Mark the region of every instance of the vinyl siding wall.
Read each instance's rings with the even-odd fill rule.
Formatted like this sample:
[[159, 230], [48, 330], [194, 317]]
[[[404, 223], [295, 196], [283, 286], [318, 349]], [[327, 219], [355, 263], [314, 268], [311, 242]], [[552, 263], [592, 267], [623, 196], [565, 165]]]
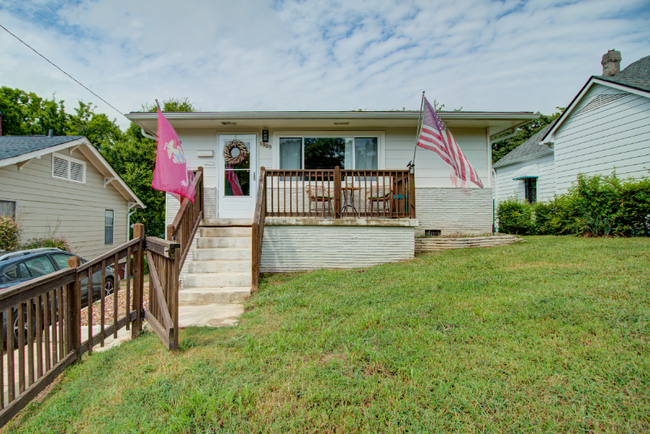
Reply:
[[[69, 240], [75, 253], [87, 259], [92, 259], [127, 241], [126, 221], [127, 217], [127, 200], [110, 184], [103, 187], [103, 177], [78, 149], [69, 155], [66, 149], [61, 154], [86, 162], [86, 180], [85, 184], [59, 179], [52, 177], [52, 154], [30, 161], [19, 172], [16, 164], [0, 168], [0, 200], [17, 201], [17, 219], [23, 228], [21, 238], [24, 242], [31, 238], [47, 236], [54, 233]], [[104, 243], [105, 209], [114, 209], [114, 242], [110, 246]]]
[[595, 85], [586, 95], [555, 134], [555, 154], [557, 185], [557, 194], [563, 194], [571, 187], [579, 173], [610, 175], [615, 171], [619, 178], [648, 176], [650, 165], [650, 98], [625, 92], [624, 96], [589, 110], [578, 113], [581, 109], [589, 104], [598, 94], [613, 94], [623, 92], [601, 85]]
[[549, 200], [553, 198], [555, 193], [555, 180], [554, 157], [552, 154], [531, 160], [517, 163], [496, 169], [496, 182], [495, 195], [497, 203], [513, 197], [525, 200], [525, 188], [523, 180], [513, 180], [513, 177], [518, 170], [524, 167], [537, 164], [539, 177], [537, 181], [537, 201], [541, 202]]

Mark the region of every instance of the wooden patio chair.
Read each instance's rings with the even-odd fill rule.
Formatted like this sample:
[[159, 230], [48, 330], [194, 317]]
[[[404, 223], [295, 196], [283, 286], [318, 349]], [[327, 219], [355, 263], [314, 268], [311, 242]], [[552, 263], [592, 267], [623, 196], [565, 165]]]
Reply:
[[377, 204], [377, 212], [379, 212], [379, 203], [383, 203], [383, 212], [390, 212], [390, 206], [391, 200], [394, 194], [394, 187], [389, 185], [375, 185], [370, 188], [366, 193], [366, 198], [370, 204], [370, 212], [374, 214], [374, 204]]
[[[330, 189], [319, 186], [309, 186], [305, 188], [305, 191], [309, 200], [309, 210], [311, 214], [311, 207], [312, 203], [322, 202], [324, 207], [325, 202], [329, 203], [328, 204], [330, 216], [332, 213], [332, 202], [334, 198], [334, 193]], [[316, 214], [318, 214], [317, 205], [316, 206]]]

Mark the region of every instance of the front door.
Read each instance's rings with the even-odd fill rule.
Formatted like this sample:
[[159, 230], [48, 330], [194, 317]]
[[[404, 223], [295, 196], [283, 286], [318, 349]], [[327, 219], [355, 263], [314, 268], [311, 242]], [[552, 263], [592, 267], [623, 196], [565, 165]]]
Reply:
[[218, 213], [220, 218], [239, 218], [252, 219], [254, 213], [256, 193], [256, 182], [257, 162], [256, 157], [257, 143], [256, 134], [231, 134], [229, 135], [219, 135], [218, 148], [219, 169], [218, 173], [219, 197]]

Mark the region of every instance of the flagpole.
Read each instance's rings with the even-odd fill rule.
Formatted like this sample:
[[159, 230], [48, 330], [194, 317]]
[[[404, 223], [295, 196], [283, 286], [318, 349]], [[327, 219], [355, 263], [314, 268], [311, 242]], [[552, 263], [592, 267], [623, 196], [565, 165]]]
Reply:
[[418, 125], [418, 129], [415, 142], [414, 153], [414, 154], [412, 162], [413, 167], [415, 164], [415, 160], [417, 148], [417, 143], [418, 143], [421, 132], [421, 127], [422, 113], [424, 105], [425, 91], [423, 91], [422, 94], [421, 105], [419, 114]]

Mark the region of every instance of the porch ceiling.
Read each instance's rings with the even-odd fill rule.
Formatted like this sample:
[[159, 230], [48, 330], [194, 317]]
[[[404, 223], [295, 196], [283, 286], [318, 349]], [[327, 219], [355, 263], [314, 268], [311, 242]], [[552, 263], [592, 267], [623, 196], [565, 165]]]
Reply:
[[[250, 112], [204, 112], [182, 113], [165, 113], [166, 117], [176, 129], [216, 129], [223, 131], [270, 129], [305, 129], [338, 130], [382, 129], [388, 127], [417, 128], [419, 111], [320, 111], [290, 112], [286, 111], [264, 112], [248, 111]], [[530, 112], [448, 112], [439, 112], [441, 120], [450, 128], [467, 127], [489, 129], [489, 135], [493, 135], [539, 117], [540, 115]], [[157, 124], [157, 113], [133, 112], [125, 116], [144, 129], [155, 132]]]

